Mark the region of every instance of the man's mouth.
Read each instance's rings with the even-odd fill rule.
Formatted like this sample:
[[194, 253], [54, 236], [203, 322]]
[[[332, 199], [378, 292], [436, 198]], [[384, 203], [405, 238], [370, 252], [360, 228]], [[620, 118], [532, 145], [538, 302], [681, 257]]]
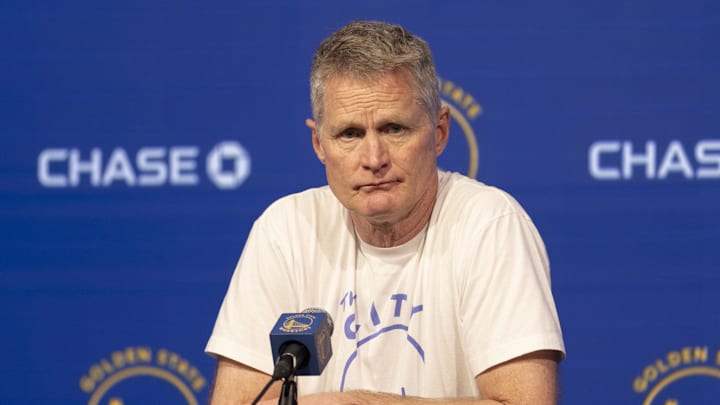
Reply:
[[358, 187], [359, 190], [365, 191], [388, 190], [398, 183], [397, 181], [384, 181], [380, 182], [365, 184]]

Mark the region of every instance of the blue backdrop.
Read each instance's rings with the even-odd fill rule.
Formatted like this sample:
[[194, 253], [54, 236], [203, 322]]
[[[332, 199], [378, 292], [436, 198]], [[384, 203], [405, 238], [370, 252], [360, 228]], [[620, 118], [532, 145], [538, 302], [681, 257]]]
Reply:
[[304, 119], [310, 115], [307, 79], [312, 52], [324, 37], [351, 19], [379, 19], [403, 24], [430, 43], [443, 83], [443, 100], [453, 107], [452, 142], [440, 163], [513, 193], [533, 217], [549, 249], [555, 294], [569, 354], [561, 369], [563, 404], [708, 404], [720, 397], [720, 312], [718, 308], [720, 245], [720, 74], [720, 3], [709, 1], [500, 2], [478, 1], [367, 1], [338, 6], [335, 1], [199, 2], [81, 2], [7, 1], [0, 4], [0, 314], [2, 353], [0, 364], [0, 403], [189, 404], [206, 402], [215, 362], [202, 352], [233, 269], [253, 220], [276, 197], [324, 183], [324, 171], [314, 156]]

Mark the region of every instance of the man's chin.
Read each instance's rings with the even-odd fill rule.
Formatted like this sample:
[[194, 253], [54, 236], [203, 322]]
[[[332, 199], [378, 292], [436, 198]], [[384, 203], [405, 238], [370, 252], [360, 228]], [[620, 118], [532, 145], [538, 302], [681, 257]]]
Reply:
[[355, 214], [363, 219], [369, 223], [377, 226], [384, 225], [391, 225], [398, 221], [398, 214], [396, 209], [392, 209], [395, 207], [391, 207], [381, 208], [375, 207], [372, 209], [367, 208], [367, 209], [356, 211]]
[[398, 204], [398, 200], [402, 200], [401, 196], [390, 193], [376, 193], [370, 196], [365, 195], [364, 198], [354, 198], [345, 205], [357, 219], [362, 219], [372, 224], [392, 224], [398, 221], [402, 216], [401, 212], [403, 208]]

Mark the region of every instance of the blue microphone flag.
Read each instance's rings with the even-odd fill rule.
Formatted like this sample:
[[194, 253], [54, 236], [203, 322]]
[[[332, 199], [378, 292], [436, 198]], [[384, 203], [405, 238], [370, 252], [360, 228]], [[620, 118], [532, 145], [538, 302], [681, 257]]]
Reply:
[[332, 355], [331, 337], [333, 330], [333, 323], [331, 317], [326, 311], [319, 309], [307, 309], [301, 313], [282, 313], [270, 334], [270, 339], [272, 351], [274, 358], [280, 355], [286, 344], [293, 342], [300, 343], [308, 349], [309, 357], [306, 365], [299, 364], [295, 371], [295, 375], [320, 375], [324, 369]]

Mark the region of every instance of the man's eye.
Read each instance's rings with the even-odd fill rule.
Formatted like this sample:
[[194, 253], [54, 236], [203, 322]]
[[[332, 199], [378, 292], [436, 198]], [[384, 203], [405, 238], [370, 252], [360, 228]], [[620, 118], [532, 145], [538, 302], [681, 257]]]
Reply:
[[359, 132], [355, 129], [349, 129], [342, 131], [339, 135], [340, 138], [349, 139], [353, 139], [359, 136]]
[[390, 124], [385, 127], [384, 131], [389, 134], [399, 134], [404, 132], [405, 128], [402, 126], [398, 124]]

